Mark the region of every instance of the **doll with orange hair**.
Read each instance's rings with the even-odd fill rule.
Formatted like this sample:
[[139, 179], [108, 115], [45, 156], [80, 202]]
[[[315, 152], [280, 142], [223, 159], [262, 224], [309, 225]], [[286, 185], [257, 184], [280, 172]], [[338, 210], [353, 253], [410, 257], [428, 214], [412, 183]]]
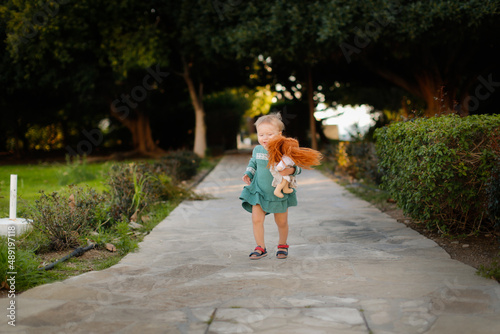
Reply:
[[312, 166], [320, 165], [320, 161], [322, 157], [321, 153], [310, 148], [300, 147], [298, 141], [292, 138], [281, 136], [277, 136], [268, 143], [268, 155], [269, 161], [267, 166], [273, 176], [272, 186], [275, 187], [274, 195], [280, 198], [284, 197], [283, 193], [288, 194], [292, 193], [297, 184], [295, 177], [291, 175], [287, 176], [282, 176], [279, 172], [289, 167], [298, 166], [307, 169], [312, 169]]

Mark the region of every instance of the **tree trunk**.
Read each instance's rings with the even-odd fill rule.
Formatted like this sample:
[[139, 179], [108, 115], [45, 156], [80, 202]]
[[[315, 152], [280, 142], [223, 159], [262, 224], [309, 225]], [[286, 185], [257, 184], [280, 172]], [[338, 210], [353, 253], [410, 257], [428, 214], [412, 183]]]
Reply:
[[[449, 82], [458, 82], [458, 78], [450, 78], [449, 76], [443, 79], [437, 67], [433, 69], [429, 68], [422, 70], [417, 70], [413, 74], [412, 79], [408, 79], [386, 68], [385, 69], [380, 66], [374, 66], [370, 64], [368, 67], [376, 73], [387, 80], [413, 94], [418, 97], [422, 98], [427, 105], [423, 115], [431, 117], [435, 115], [451, 114], [456, 112], [454, 109], [456, 103], [461, 103], [461, 96], [457, 96], [459, 86], [454, 85]], [[463, 108], [460, 115], [468, 115], [468, 108]]]
[[205, 157], [205, 153], [207, 148], [205, 114], [203, 102], [203, 84], [201, 83], [199, 84], [198, 91], [196, 90], [195, 85], [191, 77], [189, 70], [189, 64], [183, 59], [184, 68], [183, 77], [188, 87], [189, 92], [192, 103], [195, 113], [195, 136], [193, 152], [202, 158]]
[[135, 109], [134, 113], [127, 114], [127, 117], [120, 117], [120, 113], [116, 109], [115, 105], [111, 104], [111, 114], [125, 126], [128, 128], [132, 135], [132, 139], [134, 151], [142, 155], [155, 156], [161, 155], [167, 153], [158, 146], [153, 139], [148, 115]]
[[316, 125], [316, 121], [314, 115], [315, 108], [314, 97], [314, 92], [311, 67], [308, 66], [307, 71], [307, 85], [308, 99], [309, 115], [311, 142], [311, 148], [317, 150], [318, 148], [317, 140]]
[[425, 115], [431, 117], [437, 115], [443, 115], [455, 113], [454, 107], [456, 98], [456, 89], [450, 85], [445, 84], [439, 75], [434, 74], [426, 71], [424, 72], [420, 72], [415, 75], [416, 81], [419, 88], [419, 94], [427, 104]]

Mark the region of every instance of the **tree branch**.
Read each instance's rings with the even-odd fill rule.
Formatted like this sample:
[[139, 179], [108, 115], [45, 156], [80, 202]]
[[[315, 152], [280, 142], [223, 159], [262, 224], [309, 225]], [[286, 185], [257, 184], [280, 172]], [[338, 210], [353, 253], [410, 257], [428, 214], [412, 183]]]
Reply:
[[418, 96], [422, 96], [420, 89], [415, 85], [411, 83], [406, 79], [392, 71], [379, 65], [375, 66], [367, 62], [364, 62], [364, 65], [370, 70], [375, 73], [379, 75], [383, 78], [393, 83], [409, 92], [414, 94]]

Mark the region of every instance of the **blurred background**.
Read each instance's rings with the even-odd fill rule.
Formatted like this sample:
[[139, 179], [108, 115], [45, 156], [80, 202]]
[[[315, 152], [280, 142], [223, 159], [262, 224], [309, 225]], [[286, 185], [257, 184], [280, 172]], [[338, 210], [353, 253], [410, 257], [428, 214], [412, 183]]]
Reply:
[[399, 1], [377, 0], [343, 1], [254, 1], [224, 0], [174, 1], [144, 0], [102, 1], [92, 0], [24, 1], [4, 0], [0, 6], [0, 158], [3, 163], [26, 160], [63, 159], [67, 155], [85, 155], [89, 158], [112, 156], [160, 156], [171, 150], [191, 150], [201, 157], [249, 147], [255, 143], [254, 118], [270, 112], [282, 112], [287, 134], [300, 140], [301, 145], [323, 150], [337, 141], [370, 141], [374, 129], [394, 121], [454, 113], [462, 115], [499, 113], [500, 79], [498, 56], [500, 49], [500, 1]]

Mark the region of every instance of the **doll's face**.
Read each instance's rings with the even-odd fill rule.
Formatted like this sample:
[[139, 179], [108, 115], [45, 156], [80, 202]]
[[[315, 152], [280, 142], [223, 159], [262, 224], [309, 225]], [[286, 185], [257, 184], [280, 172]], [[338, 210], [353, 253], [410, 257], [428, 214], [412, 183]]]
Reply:
[[258, 142], [267, 149], [267, 146], [270, 140], [275, 137], [281, 135], [281, 132], [277, 126], [270, 123], [262, 123], [264, 124], [260, 124], [257, 128], [258, 140]]

